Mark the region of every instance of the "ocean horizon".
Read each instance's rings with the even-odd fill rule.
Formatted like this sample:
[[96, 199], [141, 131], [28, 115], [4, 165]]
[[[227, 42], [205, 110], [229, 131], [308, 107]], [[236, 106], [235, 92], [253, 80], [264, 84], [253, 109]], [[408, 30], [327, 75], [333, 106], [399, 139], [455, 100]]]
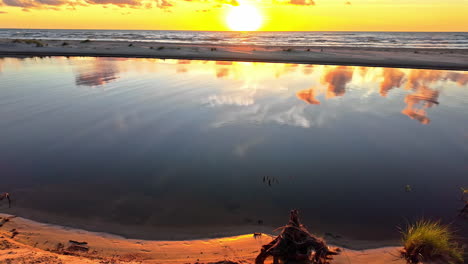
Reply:
[[117, 30], [95, 29], [20, 29], [9, 28], [0, 30], [0, 38], [7, 39], [33, 39], [56, 40], [81, 40], [88, 39], [98, 41], [121, 41], [150, 42], [180, 44], [230, 45], [288, 46], [319, 46], [342, 47], [368, 47], [391, 48], [429, 48], [468, 49], [468, 32], [403, 32], [353, 31], [257, 31], [247, 32], [225, 31], [197, 31], [175, 30]]

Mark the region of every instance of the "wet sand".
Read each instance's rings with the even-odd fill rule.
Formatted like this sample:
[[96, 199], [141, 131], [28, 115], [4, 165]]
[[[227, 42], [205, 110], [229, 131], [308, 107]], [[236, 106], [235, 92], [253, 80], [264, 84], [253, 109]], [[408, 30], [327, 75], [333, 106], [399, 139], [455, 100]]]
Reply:
[[[253, 263], [262, 245], [271, 241], [272, 235], [264, 234], [256, 238], [251, 234], [213, 239], [174, 241], [157, 241], [128, 239], [118, 236], [102, 233], [91, 232], [54, 225], [45, 224], [5, 214], [0, 214], [0, 223], [4, 223], [0, 226], [0, 263], [27, 263], [40, 260], [46, 263], [193, 263], [229, 263], [224, 261], [233, 261], [230, 263]], [[362, 263], [372, 263], [379, 264], [388, 263], [401, 264], [405, 263], [399, 256], [400, 247], [385, 247], [356, 251], [342, 248], [342, 253], [334, 259], [332, 263], [339, 264], [351, 263], [355, 264]], [[79, 244], [70, 241], [87, 243]]]
[[0, 56], [87, 56], [153, 58], [211, 60], [268, 62], [322, 64], [368, 66], [435, 69], [460, 70], [468, 70], [468, 49], [434, 49], [396, 48], [340, 47], [330, 47], [310, 46], [306, 47], [290, 46], [274, 46], [220, 45], [194, 45], [142, 42], [108, 41], [93, 41], [85, 42], [81, 41], [41, 40], [37, 43], [28, 43], [15, 41], [11, 39], [0, 39]]

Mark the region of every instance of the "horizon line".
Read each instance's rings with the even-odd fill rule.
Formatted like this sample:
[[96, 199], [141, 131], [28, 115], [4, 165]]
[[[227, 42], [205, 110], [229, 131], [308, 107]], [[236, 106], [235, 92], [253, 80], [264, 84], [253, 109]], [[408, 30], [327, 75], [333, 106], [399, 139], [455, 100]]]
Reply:
[[369, 32], [392, 33], [468, 33], [468, 31], [412, 31], [386, 30], [381, 31], [377, 30], [286, 30], [288, 31], [280, 30], [267, 30], [245, 31], [223, 30], [204, 30], [192, 29], [194, 30], [180, 29], [128, 29], [90, 28], [26, 28], [6, 27], [4, 28], [0, 27], [0, 30], [12, 30], [10, 29], [24, 30], [28, 29], [31, 30], [106, 30], [110, 31], [114, 30], [139, 31], [182, 31], [205, 32], [236, 32], [241, 33], [264, 32]]

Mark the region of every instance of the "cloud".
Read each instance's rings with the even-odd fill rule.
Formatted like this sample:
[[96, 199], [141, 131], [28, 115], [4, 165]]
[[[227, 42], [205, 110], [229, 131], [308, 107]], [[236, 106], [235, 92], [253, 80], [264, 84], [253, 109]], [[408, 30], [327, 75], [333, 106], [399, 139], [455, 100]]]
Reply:
[[159, 8], [165, 9], [173, 6], [173, 4], [166, 0], [157, 0], [156, 2], [156, 6]]
[[[0, 0], [0, 5], [4, 4], [4, 5], [24, 8], [24, 11], [29, 11], [29, 9], [53, 9], [52, 7], [62, 6], [73, 7], [77, 5], [85, 6], [96, 5], [114, 5], [120, 7], [144, 8], [148, 9], [155, 8], [164, 9], [168, 12], [179, 3], [203, 3], [211, 6], [210, 8], [194, 9], [195, 12], [207, 12], [213, 9], [220, 8], [224, 5], [239, 6], [240, 4], [238, 0]], [[314, 6], [315, 4], [314, 0], [272, 0], [267, 3], [276, 4], [283, 4], [299, 6]]]
[[100, 4], [104, 5], [107, 4], [111, 4], [119, 6], [126, 6], [130, 5], [131, 6], [135, 6], [140, 5], [140, 2], [137, 0], [85, 0], [87, 3], [92, 4]]
[[3, 0], [3, 4], [4, 4], [8, 6], [20, 7], [25, 8], [31, 8], [39, 6], [35, 1], [25, 0]]
[[45, 5], [51, 5], [55, 6], [64, 4], [64, 2], [60, 0], [35, 0], [37, 3]]
[[[178, 3], [184, 2], [191, 3], [204, 3], [214, 5], [212, 8], [218, 8], [223, 6], [221, 5], [227, 5], [238, 6], [239, 2], [236, 0], [0, 0], [0, 6], [3, 2], [4, 5], [26, 8], [32, 8], [37, 9], [50, 8], [50, 6], [56, 6], [67, 5], [71, 6], [78, 5], [86, 6], [93, 5], [114, 5], [120, 7], [145, 8], [150, 9], [152, 8], [167, 9], [174, 7]], [[206, 12], [211, 9], [202, 9], [201, 12]]]
[[315, 5], [315, 2], [312, 0], [289, 0], [289, 2], [287, 3], [294, 5], [299, 5], [308, 6]]
[[[183, 0], [186, 2], [196, 2], [203, 3], [218, 4], [223, 4], [235, 6], [239, 6], [239, 2], [236, 0]], [[219, 7], [221, 6], [215, 6], [215, 8]]]

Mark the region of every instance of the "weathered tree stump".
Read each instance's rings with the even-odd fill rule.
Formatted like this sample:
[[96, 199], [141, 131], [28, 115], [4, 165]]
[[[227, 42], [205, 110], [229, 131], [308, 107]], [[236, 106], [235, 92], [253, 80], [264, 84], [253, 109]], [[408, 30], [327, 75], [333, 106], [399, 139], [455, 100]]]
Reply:
[[320, 264], [327, 264], [332, 258], [331, 256], [339, 254], [337, 250], [330, 250], [324, 240], [316, 237], [309, 233], [307, 229], [300, 223], [297, 210], [292, 210], [290, 213], [290, 219], [288, 224], [282, 228], [282, 232], [273, 241], [268, 244], [263, 246], [260, 253], [255, 260], [255, 264], [264, 264], [264, 262], [269, 256], [273, 256], [273, 263], [278, 264], [280, 260], [286, 262], [300, 262]]
[[7, 199], [9, 204], [9, 208], [11, 208], [11, 203], [10, 194], [8, 193], [4, 193], [0, 194], [0, 201], [5, 200], [3, 199]]

